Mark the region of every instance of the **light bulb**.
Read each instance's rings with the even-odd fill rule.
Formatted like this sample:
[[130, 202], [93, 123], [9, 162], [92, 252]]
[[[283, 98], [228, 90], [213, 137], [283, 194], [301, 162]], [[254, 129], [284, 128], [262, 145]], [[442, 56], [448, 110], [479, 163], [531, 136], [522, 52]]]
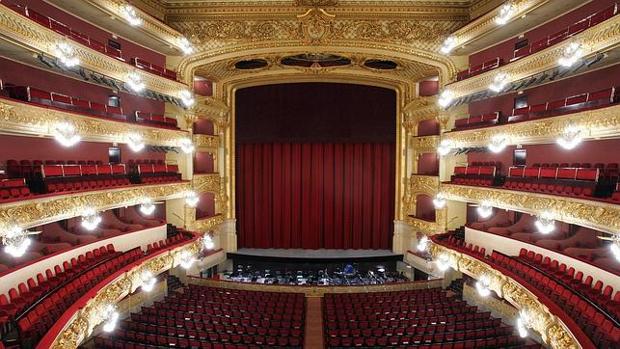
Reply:
[[496, 135], [491, 138], [490, 142], [487, 147], [491, 152], [495, 153], [499, 153], [501, 152], [507, 147], [508, 143], [508, 139], [506, 136], [502, 135]]
[[114, 331], [117, 325], [118, 320], [120, 316], [114, 305], [109, 304], [104, 310], [102, 316], [103, 317], [105, 322], [104, 321], [103, 331], [108, 333]]
[[66, 147], [71, 147], [75, 145], [80, 142], [81, 138], [73, 124], [68, 122], [61, 122], [54, 125], [52, 131], [55, 140], [62, 145]]
[[193, 191], [190, 191], [186, 193], [185, 198], [185, 203], [189, 206], [193, 208], [196, 207], [200, 199], [197, 193]]
[[179, 92], [179, 96], [181, 100], [183, 105], [187, 108], [189, 108], [193, 106], [195, 102], [195, 100], [193, 95], [191, 91], [187, 90], [183, 90]]
[[490, 282], [489, 278], [485, 275], [484, 275], [480, 277], [480, 278], [475, 284], [476, 289], [478, 293], [481, 297], [488, 297], [491, 293], [491, 291], [489, 287], [490, 283]]
[[421, 252], [423, 252], [427, 251], [429, 244], [430, 241], [426, 235], [424, 235], [419, 241], [417, 245], [417, 250]]
[[101, 222], [102, 221], [102, 217], [98, 214], [97, 214], [95, 210], [91, 208], [89, 208], [83, 213], [81, 223], [82, 226], [89, 231], [92, 231], [96, 229]]
[[558, 60], [558, 64], [564, 67], [570, 67], [580, 60], [582, 57], [584, 52], [581, 44], [574, 42], [572, 42], [563, 50], [562, 55]]
[[146, 292], [150, 292], [153, 290], [157, 280], [150, 271], [147, 271], [142, 274], [141, 278], [142, 282], [141, 289]]
[[156, 208], [154, 203], [149, 199], [147, 199], [141, 204], [139, 208], [140, 212], [144, 214], [145, 215], [150, 215], [154, 213], [155, 209]]
[[443, 209], [446, 205], [447, 202], [444, 195], [442, 193], [438, 193], [434, 199], [433, 200], [433, 204], [435, 209]]
[[440, 51], [441, 53], [446, 55], [450, 54], [453, 49], [457, 46], [457, 38], [454, 36], [449, 36], [449, 37], [445, 39], [441, 46]]
[[203, 244], [204, 248], [208, 250], [212, 250], [215, 246], [215, 244], [211, 235], [207, 234], [206, 233], [203, 239]]
[[567, 150], [571, 150], [578, 146], [583, 140], [582, 134], [582, 130], [580, 128], [573, 126], [567, 126], [562, 133], [556, 140], [557, 144], [563, 148]]
[[184, 138], [180, 140], [180, 147], [183, 152], [187, 154], [188, 154], [192, 153], [195, 149], [195, 147], [193, 144], [192, 140], [189, 138]]
[[134, 133], [131, 134], [127, 136], [127, 144], [132, 151], [134, 152], [138, 152], [142, 151], [145, 147], [145, 144], [143, 138], [140, 134]]
[[190, 41], [185, 37], [181, 37], [179, 40], [179, 45], [181, 49], [185, 55], [189, 55], [193, 53], [194, 51], [194, 49]]
[[444, 254], [441, 254], [436, 261], [436, 264], [439, 270], [441, 271], [445, 271], [449, 269], [450, 268], [449, 259], [448, 255]]
[[440, 93], [438, 100], [438, 103], [440, 107], [445, 109], [446, 108], [451, 104], [454, 98], [454, 93], [449, 90], [445, 90]]
[[620, 240], [617, 238], [616, 237], [610, 246], [610, 247], [612, 254], [617, 261], [620, 262]]
[[192, 254], [188, 251], [184, 251], [181, 255], [180, 259], [180, 263], [181, 267], [185, 269], [189, 269], [193, 265], [196, 260]]
[[530, 319], [528, 314], [525, 310], [521, 310], [519, 314], [519, 316], [517, 320], [517, 327], [519, 335], [522, 338], [526, 338], [528, 335], [528, 328], [530, 325]]
[[23, 257], [31, 243], [31, 240], [28, 236], [28, 231], [22, 229], [16, 225], [9, 228], [9, 229], [2, 238], [2, 242], [5, 246], [4, 247], [4, 252], [15, 258]]
[[80, 61], [76, 54], [75, 50], [73, 46], [67, 42], [63, 40], [56, 43], [54, 47], [54, 53], [57, 58], [65, 67], [70, 68], [74, 67], [80, 64]]
[[511, 3], [506, 3], [501, 7], [499, 12], [497, 16], [495, 18], [495, 23], [499, 25], [504, 25], [509, 22], [516, 12], [517, 9], [515, 5]]
[[142, 79], [142, 78], [138, 72], [132, 71], [127, 76], [127, 80], [125, 83], [129, 88], [131, 90], [137, 93], [139, 93], [143, 91], [146, 87], [146, 85]]
[[494, 78], [492, 83], [490, 84], [489, 89], [494, 92], [497, 93], [501, 92], [507, 86], [510, 81], [508, 75], [505, 73], [498, 73]]
[[535, 223], [535, 225], [538, 230], [541, 234], [548, 234], [554, 231], [555, 229], [555, 222], [553, 218], [553, 214], [549, 212], [543, 212], [538, 218]]
[[493, 213], [493, 208], [490, 204], [486, 203], [482, 203], [482, 204], [476, 208], [479, 217], [484, 218], [489, 218]]
[[442, 140], [437, 148], [437, 151], [440, 156], [445, 156], [449, 154], [452, 151], [453, 145], [449, 140]]
[[133, 6], [129, 5], [124, 5], [120, 7], [120, 12], [122, 16], [130, 25], [135, 27], [140, 26], [143, 24], [143, 20], [139, 17], [137, 12], [135, 8]]

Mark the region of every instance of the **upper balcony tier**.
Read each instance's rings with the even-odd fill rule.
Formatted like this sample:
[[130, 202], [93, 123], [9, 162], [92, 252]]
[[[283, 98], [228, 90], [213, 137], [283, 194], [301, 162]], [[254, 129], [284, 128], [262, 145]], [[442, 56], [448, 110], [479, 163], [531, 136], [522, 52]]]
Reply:
[[468, 55], [494, 45], [539, 25], [549, 20], [578, 6], [583, 4], [583, 1], [577, 0], [554, 1], [546, 0], [522, 0], [513, 2], [516, 7], [514, 12], [506, 24], [500, 25], [496, 21], [502, 9], [502, 5], [485, 14], [475, 19], [453, 33], [455, 47], [450, 54], [459, 56]]
[[[505, 64], [498, 60], [490, 61], [486, 69], [484, 65], [473, 74], [470, 68], [469, 77], [446, 86], [445, 91], [449, 91], [451, 100], [450, 107], [495, 96], [499, 94], [523, 90], [549, 82], [601, 68], [619, 62], [620, 52], [617, 47], [620, 42], [620, 18], [617, 14], [617, 7], [612, 14], [603, 20], [595, 23], [589, 22], [590, 26], [569, 36], [569, 27], [566, 35], [561, 36], [562, 40], [546, 41], [546, 45], [539, 46], [528, 54]], [[559, 63], [561, 59], [575, 61], [569, 66], [564, 66]], [[501, 84], [501, 88], [496, 88], [496, 92], [492, 91], [490, 86]], [[496, 80], [501, 76], [501, 82]]]
[[[86, 80], [103, 86], [181, 105], [182, 92], [189, 90], [188, 86], [172, 79], [172, 73], [161, 67], [156, 67], [138, 59], [133, 59], [131, 63], [123, 57], [120, 51], [91, 40], [82, 34], [73, 31], [70, 27], [46, 17], [23, 8], [0, 5], [0, 54], [17, 61], [55, 71], [74, 78]], [[79, 67], [68, 67], [61, 62], [61, 58], [68, 60], [79, 60]], [[137, 92], [128, 87], [128, 82], [145, 86]]]

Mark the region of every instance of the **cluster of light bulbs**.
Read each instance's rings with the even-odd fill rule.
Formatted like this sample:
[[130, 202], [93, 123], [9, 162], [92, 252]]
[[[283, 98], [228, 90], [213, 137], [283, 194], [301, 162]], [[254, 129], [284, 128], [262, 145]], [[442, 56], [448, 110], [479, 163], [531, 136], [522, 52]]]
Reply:
[[146, 199], [145, 198], [141, 204], [140, 203], [139, 209], [141, 213], [148, 216], [149, 215], [153, 214], [156, 208], [155, 203], [149, 198]]
[[212, 236], [211, 235], [206, 233], [203, 238], [203, 247], [207, 250], [211, 250], [215, 247], [215, 243]]
[[2, 243], [4, 246], [4, 252], [15, 258], [18, 258], [23, 256], [32, 242], [28, 236], [29, 232], [20, 228], [20, 227], [16, 225], [9, 228], [6, 232], [4, 236], [2, 236]]
[[65, 67], [70, 68], [80, 65], [80, 59], [78, 58], [74, 47], [66, 41], [63, 40], [56, 43], [53, 50], [54, 54], [60, 63], [64, 65]]
[[51, 133], [56, 141], [63, 146], [67, 147], [71, 147], [75, 145], [81, 141], [81, 137], [78, 133], [75, 125], [69, 122], [60, 122], [55, 124], [51, 128]]
[[531, 318], [528, 311], [524, 309], [522, 309], [519, 314], [519, 316], [517, 319], [517, 328], [519, 335], [522, 339], [527, 337], [529, 333], [528, 328], [531, 327]]
[[447, 201], [444, 194], [442, 193], [438, 193], [433, 200], [433, 204], [435, 209], [443, 209], [446, 205]]
[[186, 270], [191, 268], [196, 261], [195, 257], [191, 252], [187, 251], [183, 251], [180, 256], [179, 258], [181, 267]]
[[439, 255], [435, 262], [435, 263], [440, 271], [442, 271], [442, 272], [447, 270], [450, 268], [449, 257], [447, 254], [442, 254], [440, 255]]
[[144, 271], [141, 276], [141, 289], [146, 292], [150, 292], [153, 290], [155, 285], [157, 281], [156, 277], [149, 271]]
[[92, 208], [87, 208], [84, 212], [81, 219], [81, 224], [86, 230], [90, 231], [94, 231], [102, 221], [102, 217]]
[[120, 315], [116, 308], [113, 304], [109, 304], [104, 307], [101, 315], [104, 320], [103, 331], [108, 333], [114, 331], [117, 325]]
[[417, 250], [421, 252], [425, 252], [427, 251], [430, 244], [430, 242], [429, 238], [425, 235], [419, 239], [417, 246]]
[[491, 294], [490, 285], [490, 280], [488, 276], [486, 275], [482, 275], [477, 281], [475, 284], [475, 287], [478, 293], [481, 297], [487, 297]]

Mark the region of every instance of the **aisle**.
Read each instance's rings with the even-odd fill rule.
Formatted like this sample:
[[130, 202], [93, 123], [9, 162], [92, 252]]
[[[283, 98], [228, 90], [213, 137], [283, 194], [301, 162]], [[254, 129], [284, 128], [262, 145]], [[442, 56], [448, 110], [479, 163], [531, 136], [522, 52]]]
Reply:
[[305, 338], [304, 349], [320, 349], [324, 348], [323, 339], [323, 318], [321, 305], [322, 297], [308, 297], [306, 301]]

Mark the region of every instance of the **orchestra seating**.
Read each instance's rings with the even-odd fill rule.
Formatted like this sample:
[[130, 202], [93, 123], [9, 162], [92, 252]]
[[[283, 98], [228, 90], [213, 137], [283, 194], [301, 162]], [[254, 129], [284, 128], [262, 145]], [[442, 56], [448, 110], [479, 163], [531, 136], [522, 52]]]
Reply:
[[55, 92], [51, 92], [30, 86], [15, 86], [8, 84], [3, 84], [3, 91], [5, 96], [22, 101], [60, 109], [66, 111], [85, 114], [91, 116], [104, 118], [127, 122], [132, 122], [142, 124], [149, 126], [178, 129], [176, 119], [144, 112], [136, 111], [134, 115], [127, 116], [122, 107], [117, 107], [76, 97], [73, 97]]
[[[128, 61], [122, 55], [121, 50], [96, 40], [72, 28], [68, 25], [62, 23], [52, 18], [39, 13], [29, 8], [18, 5], [5, 0], [0, 3], [6, 6], [37, 23], [57, 33], [78, 43], [123, 62]], [[176, 72], [150, 63], [140, 58], [132, 58], [130, 61], [132, 65], [139, 69], [173, 80], [177, 79]]]
[[[583, 280], [583, 272], [575, 272], [575, 268], [569, 268], [565, 265], [559, 265], [557, 261], [552, 264], [551, 260], [533, 252], [522, 249], [519, 257], [509, 257], [494, 250], [488, 257], [473, 253], [473, 249], [462, 240], [453, 237], [451, 233], [432, 236], [433, 241], [451, 248], [456, 248], [461, 252], [482, 260], [503, 274], [512, 278], [523, 285], [548, 307], [550, 311], [562, 320], [584, 347], [611, 348], [617, 348], [620, 343], [620, 322], [618, 322], [618, 310], [620, 295], [610, 298], [614, 290], [610, 287], [603, 288], [602, 280], [591, 287], [593, 279], [590, 275]], [[545, 267], [537, 268], [536, 263], [545, 264]]]
[[529, 345], [523, 340], [514, 335], [512, 328], [502, 324], [500, 319], [491, 317], [490, 312], [480, 312], [476, 306], [470, 306], [462, 300], [440, 288], [387, 292], [325, 294], [323, 301], [323, 309], [327, 348], [373, 347], [390, 347], [459, 348], [472, 348], [476, 347], [495, 348], [539, 348], [539, 345]]
[[300, 348], [303, 344], [303, 336], [305, 305], [305, 295], [300, 293], [277, 293], [228, 289], [199, 286], [190, 284], [181, 291], [171, 291], [163, 301], [155, 302], [151, 307], [143, 307], [140, 313], [131, 314], [130, 318], [120, 322], [119, 327], [112, 334], [103, 334], [95, 337], [96, 348], [148, 348], [155, 346], [190, 348]]
[[[618, 14], [619, 7], [617, 3], [612, 6], [588, 16], [574, 23], [567, 27], [563, 28], [555, 33], [547, 36], [528, 45], [514, 50], [513, 57], [509, 60], [512, 62], [543, 50], [566, 40]], [[483, 73], [497, 68], [504, 64], [504, 60], [500, 57], [496, 57], [478, 65], [470, 67], [466, 70], [457, 73], [457, 82]]]

